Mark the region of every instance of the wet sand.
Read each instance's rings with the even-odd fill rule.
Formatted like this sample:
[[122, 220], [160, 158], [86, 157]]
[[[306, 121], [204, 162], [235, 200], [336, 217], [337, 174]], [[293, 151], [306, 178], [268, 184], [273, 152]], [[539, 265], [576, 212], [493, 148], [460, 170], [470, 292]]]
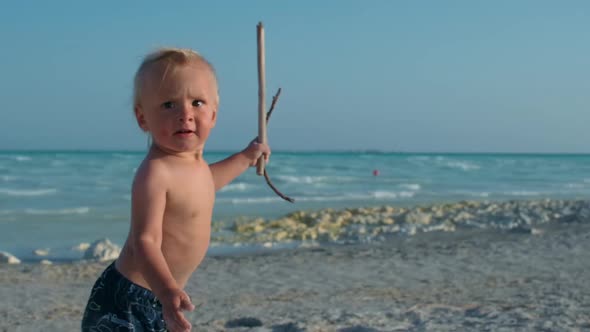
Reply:
[[[590, 223], [564, 223], [541, 224], [536, 235], [527, 232], [487, 230], [463, 230], [449, 233], [437, 232], [420, 234], [412, 237], [394, 236], [384, 243], [368, 245], [337, 245], [291, 250], [270, 250], [255, 254], [207, 257], [186, 288], [198, 308], [188, 316], [196, 331], [267, 331], [272, 332], [319, 331], [358, 332], [381, 331], [590, 331], [590, 284], [588, 270], [590, 263]], [[76, 263], [44, 266], [39, 264], [0, 265], [0, 331], [79, 331], [79, 324], [90, 289], [96, 278], [108, 263]]]

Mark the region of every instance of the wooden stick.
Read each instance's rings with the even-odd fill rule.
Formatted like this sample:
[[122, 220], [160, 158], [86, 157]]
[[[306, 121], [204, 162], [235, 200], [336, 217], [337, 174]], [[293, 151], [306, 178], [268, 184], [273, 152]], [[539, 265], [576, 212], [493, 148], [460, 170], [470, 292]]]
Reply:
[[294, 199], [287, 196], [282, 193], [273, 185], [267, 172], [265, 168], [264, 172], [264, 176], [267, 183], [276, 194], [283, 199], [291, 203], [294, 203]]
[[[285, 195], [281, 192], [274, 186], [266, 169], [264, 171], [264, 176], [267, 183], [270, 187], [278, 196], [287, 201], [291, 203], [294, 203], [294, 199]], [[277, 102], [281, 92], [281, 88], [280, 87], [272, 100], [271, 106], [269, 110], [266, 115], [266, 122], [268, 122]]]
[[[259, 128], [258, 139], [258, 143], [267, 143], [267, 136], [266, 127], [281, 92], [280, 87], [274, 97], [273, 97], [270, 109], [265, 115], [265, 60], [264, 37], [264, 31], [262, 23], [261, 21], [257, 26], [258, 62], [258, 85], [259, 89], [258, 118], [258, 130]], [[259, 158], [257, 162], [257, 175], [264, 175], [266, 182], [275, 193], [282, 198], [287, 201], [294, 203], [295, 200], [281, 193], [272, 183], [265, 167], [264, 155]]]
[[[264, 29], [261, 21], [257, 26], [258, 64], [258, 138], [258, 142], [266, 144], [267, 142], [266, 126], [265, 107], [265, 59], [264, 36]], [[265, 166], [264, 155], [259, 158], [257, 165], [257, 173], [259, 176], [264, 174]]]
[[277, 102], [279, 97], [282, 90], [280, 87], [272, 100], [271, 106], [269, 110], [266, 115], [266, 122], [268, 125], [268, 122]]

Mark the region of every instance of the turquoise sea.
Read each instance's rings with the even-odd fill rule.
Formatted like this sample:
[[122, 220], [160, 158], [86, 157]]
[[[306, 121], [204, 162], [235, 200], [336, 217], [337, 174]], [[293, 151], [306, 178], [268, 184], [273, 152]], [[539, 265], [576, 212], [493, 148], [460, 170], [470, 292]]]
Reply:
[[[492, 154], [389, 153], [365, 152], [274, 152], [267, 170], [278, 189], [297, 200], [294, 204], [283, 201], [275, 195], [253, 168], [218, 193], [213, 222], [230, 221], [242, 216], [276, 218], [292, 211], [386, 205], [405, 206], [466, 200], [495, 201], [533, 199], [590, 199], [590, 155]], [[32, 249], [43, 248], [66, 252], [74, 245], [106, 237], [119, 244], [123, 243], [128, 231], [130, 210], [130, 186], [135, 171], [143, 157], [143, 152], [101, 151], [57, 151], [25, 152], [0, 152], [0, 251], [7, 251], [24, 258], [31, 256]], [[226, 158], [230, 153], [216, 152], [205, 154], [210, 163]]]

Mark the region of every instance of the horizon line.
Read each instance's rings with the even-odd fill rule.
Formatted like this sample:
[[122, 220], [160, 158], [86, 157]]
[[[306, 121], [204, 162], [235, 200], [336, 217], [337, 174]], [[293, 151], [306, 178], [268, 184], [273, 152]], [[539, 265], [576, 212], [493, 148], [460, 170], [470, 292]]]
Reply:
[[[309, 150], [301, 150], [293, 149], [291, 150], [274, 150], [272, 154], [281, 153], [300, 153], [317, 154], [321, 153], [330, 154], [344, 153], [373, 154], [459, 154], [482, 155], [590, 155], [590, 152], [537, 152], [533, 151], [521, 152], [491, 151], [412, 151], [390, 150], [368, 149], [353, 149], [349, 150], [331, 149]], [[147, 151], [144, 149], [0, 149], [0, 153], [90, 153], [141, 153]], [[207, 153], [234, 153], [238, 150], [222, 149], [213, 149], [204, 152]]]

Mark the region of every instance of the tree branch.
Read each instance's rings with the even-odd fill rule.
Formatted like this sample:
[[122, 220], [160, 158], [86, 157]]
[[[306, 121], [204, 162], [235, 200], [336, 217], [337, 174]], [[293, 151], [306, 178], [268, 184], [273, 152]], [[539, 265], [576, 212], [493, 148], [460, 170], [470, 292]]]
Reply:
[[[271, 181], [267, 171], [265, 167], [264, 172], [264, 176], [267, 183], [270, 187], [278, 196], [287, 201], [291, 203], [294, 203], [294, 199], [287, 196], [282, 193], [275, 187]], [[268, 122], [277, 102], [281, 92], [281, 88], [280, 87], [272, 100], [271, 106], [269, 110], [266, 115], [266, 121], [268, 124]]]

